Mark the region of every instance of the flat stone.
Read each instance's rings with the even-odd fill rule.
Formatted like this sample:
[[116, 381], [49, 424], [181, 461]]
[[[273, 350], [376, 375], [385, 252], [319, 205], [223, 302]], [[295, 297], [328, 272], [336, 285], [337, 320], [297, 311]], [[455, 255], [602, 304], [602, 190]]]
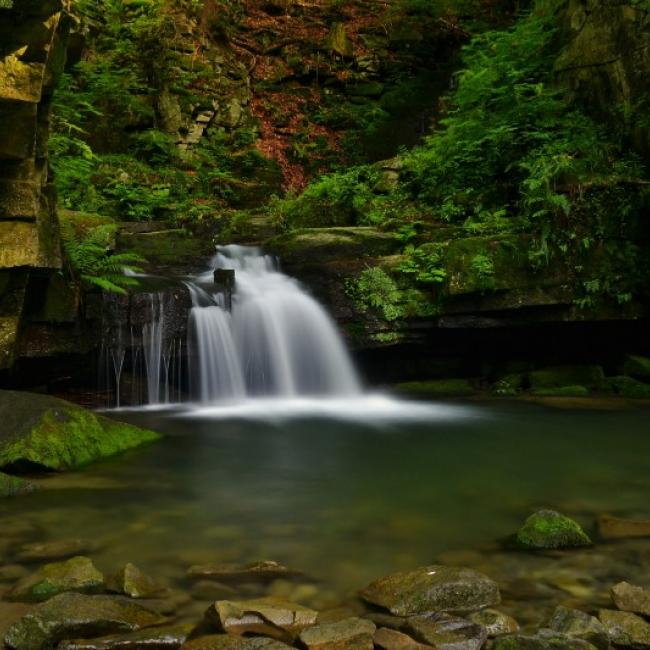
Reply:
[[595, 650], [594, 646], [581, 639], [555, 633], [545, 634], [541, 631], [536, 635], [506, 635], [498, 637], [492, 643], [491, 650]]
[[21, 562], [37, 562], [47, 560], [61, 559], [82, 554], [93, 549], [93, 543], [87, 540], [76, 538], [64, 539], [46, 542], [32, 543], [25, 544], [20, 547], [16, 554], [16, 559]]
[[584, 640], [591, 644], [600, 650], [606, 650], [609, 646], [609, 637], [607, 631], [602, 623], [596, 618], [579, 610], [558, 606], [555, 610], [548, 624], [548, 628], [558, 633]]
[[191, 578], [208, 578], [223, 582], [269, 582], [276, 579], [297, 576], [301, 573], [273, 561], [263, 561], [250, 564], [238, 564], [234, 563], [194, 565], [188, 570], [187, 575]]
[[639, 520], [625, 519], [604, 515], [598, 518], [598, 531], [601, 538], [606, 539], [614, 539], [638, 537], [650, 537], [650, 520]]
[[91, 596], [68, 592], [55, 596], [49, 600], [36, 606], [11, 627], [5, 637], [5, 645], [14, 650], [41, 650], [54, 648], [59, 641], [67, 639], [80, 637], [84, 638], [137, 630], [146, 627], [164, 623], [166, 619], [136, 603], [120, 597], [100, 595]]
[[65, 561], [47, 564], [38, 569], [35, 573], [22, 579], [5, 595], [8, 600], [30, 602], [42, 602], [60, 593], [71, 591], [82, 593], [87, 593], [100, 591], [104, 585], [103, 573], [99, 572], [88, 557], [78, 556]]
[[410, 634], [417, 640], [435, 647], [439, 650], [479, 650], [487, 639], [487, 632], [485, 626], [470, 622], [464, 619], [443, 614], [437, 614], [431, 617], [421, 618], [417, 617], [411, 618], [407, 621], [404, 630]]
[[245, 638], [223, 634], [218, 635], [210, 635], [191, 640], [186, 643], [182, 646], [182, 650], [289, 650], [289, 646], [277, 640], [263, 637]]
[[107, 590], [123, 594], [133, 598], [154, 598], [164, 593], [165, 588], [149, 576], [145, 574], [133, 564], [127, 563], [125, 566], [107, 580]]
[[474, 610], [496, 605], [501, 601], [497, 584], [485, 575], [470, 569], [437, 565], [431, 565], [406, 572], [393, 574], [373, 582], [360, 593], [361, 597], [371, 604], [380, 606], [399, 616], [405, 616], [437, 612], [461, 612]]
[[385, 650], [425, 650], [431, 648], [431, 646], [420, 643], [408, 635], [393, 629], [383, 627], [376, 630], [374, 637], [374, 643], [376, 647]]
[[626, 582], [620, 582], [610, 589], [613, 602], [619, 610], [650, 616], [650, 591], [641, 587], [632, 585]]
[[217, 601], [210, 607], [206, 613], [207, 618], [218, 627], [220, 631], [236, 634], [256, 634], [265, 635], [282, 640], [292, 641], [304, 628], [315, 624], [317, 619], [317, 612], [297, 604], [277, 598], [270, 597], [244, 601]]
[[506, 634], [513, 634], [519, 632], [519, 626], [517, 622], [513, 617], [494, 609], [487, 608], [471, 614], [467, 617], [469, 621], [483, 626], [486, 630], [488, 637], [492, 638], [498, 636]]
[[599, 610], [598, 617], [606, 629], [612, 643], [621, 646], [637, 648], [650, 648], [650, 624], [642, 618], [632, 613], [613, 610], [603, 610]]
[[300, 643], [309, 650], [373, 650], [373, 638], [376, 627], [370, 620], [352, 617], [336, 622], [316, 625], [303, 630], [299, 636]]
[[194, 626], [190, 624], [182, 624], [172, 626], [149, 628], [123, 634], [110, 635], [89, 640], [79, 639], [63, 641], [57, 646], [57, 650], [175, 650], [183, 645], [192, 631]]
[[554, 549], [590, 546], [592, 542], [577, 522], [553, 510], [540, 510], [530, 516], [516, 534], [514, 540], [516, 545], [528, 549]]

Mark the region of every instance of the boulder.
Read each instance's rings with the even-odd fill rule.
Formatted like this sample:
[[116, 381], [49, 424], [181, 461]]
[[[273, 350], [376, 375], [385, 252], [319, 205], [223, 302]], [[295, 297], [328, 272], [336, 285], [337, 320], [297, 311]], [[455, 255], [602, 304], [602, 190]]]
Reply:
[[424, 618], [416, 617], [410, 618], [406, 624], [404, 629], [417, 640], [433, 646], [439, 650], [479, 650], [487, 639], [487, 631], [483, 625], [472, 623], [464, 619], [443, 614], [438, 614]]
[[142, 572], [134, 564], [128, 563], [125, 566], [107, 580], [107, 590], [126, 595], [132, 598], [154, 598], [164, 593], [165, 588], [150, 577]]
[[607, 631], [601, 622], [596, 618], [579, 610], [575, 609], [558, 606], [555, 610], [548, 624], [548, 628], [558, 633], [583, 640], [591, 644], [600, 650], [606, 650], [609, 646], [609, 637]]
[[370, 620], [353, 617], [336, 622], [316, 625], [303, 630], [299, 636], [302, 646], [310, 650], [373, 650], [373, 636], [377, 627]]
[[534, 549], [554, 549], [590, 546], [592, 542], [577, 522], [555, 511], [549, 510], [540, 510], [530, 516], [516, 534], [514, 540], [515, 544], [521, 548]]
[[183, 645], [190, 634], [194, 626], [190, 624], [178, 624], [180, 625], [151, 628], [120, 634], [110, 635], [88, 640], [84, 639], [77, 639], [60, 642], [56, 650], [175, 650]]
[[469, 621], [480, 625], [484, 627], [487, 633], [488, 637], [494, 637], [506, 634], [513, 634], [519, 632], [519, 626], [516, 620], [510, 616], [495, 609], [487, 608], [471, 614], [467, 617]]
[[632, 613], [613, 610], [600, 610], [598, 614], [599, 619], [606, 629], [612, 643], [618, 646], [637, 648], [641, 649], [650, 648], [650, 624], [642, 618]]
[[88, 540], [75, 538], [44, 542], [28, 543], [19, 547], [16, 553], [16, 559], [21, 562], [38, 562], [48, 560], [62, 559], [88, 552], [93, 548], [93, 544]]
[[365, 601], [389, 610], [393, 615], [406, 616], [437, 612], [465, 612], [496, 605], [501, 601], [497, 584], [485, 575], [470, 569], [438, 565], [430, 565], [406, 572], [396, 573], [380, 579], [367, 586], [360, 594]]
[[216, 564], [194, 565], [188, 570], [187, 575], [191, 578], [213, 579], [222, 582], [236, 582], [240, 583], [263, 582], [269, 582], [279, 578], [286, 578], [300, 575], [301, 574], [273, 561], [262, 561], [249, 564]]
[[38, 486], [32, 482], [19, 477], [13, 476], [0, 472], [0, 497], [4, 497], [15, 496], [30, 493], [38, 489]]
[[376, 630], [374, 637], [374, 643], [376, 647], [382, 650], [425, 650], [431, 646], [420, 643], [408, 635], [393, 629], [383, 627]]
[[279, 598], [268, 597], [245, 601], [217, 601], [207, 610], [206, 617], [221, 631], [240, 635], [247, 634], [263, 634], [281, 640], [292, 641], [304, 628], [315, 624], [317, 619], [317, 612], [297, 604]]
[[624, 374], [630, 377], [643, 381], [650, 380], [650, 358], [637, 355], [628, 355], [625, 360], [624, 365]]
[[606, 539], [616, 539], [632, 537], [650, 537], [650, 520], [637, 520], [625, 519], [605, 515], [598, 517], [598, 531], [601, 538]]
[[0, 420], [4, 423], [0, 435], [0, 467], [39, 468], [50, 470], [65, 470], [79, 467], [95, 460], [113, 455], [142, 444], [160, 438], [156, 433], [98, 415], [86, 409], [54, 397], [11, 391], [0, 391]]
[[5, 644], [12, 650], [49, 650], [55, 648], [59, 641], [74, 638], [90, 638], [115, 633], [132, 631], [146, 627], [164, 623], [166, 619], [137, 603], [118, 597], [101, 595], [91, 596], [68, 592], [55, 596], [49, 600], [36, 606], [9, 629], [5, 637]]
[[650, 591], [641, 587], [632, 585], [626, 582], [620, 582], [611, 589], [611, 594], [613, 602], [619, 610], [640, 614], [646, 616], [650, 616]]
[[88, 557], [78, 556], [65, 561], [47, 564], [38, 569], [34, 574], [24, 577], [7, 593], [6, 598], [13, 601], [36, 602], [44, 601], [60, 593], [72, 591], [82, 593], [88, 593], [100, 591], [104, 585], [104, 575], [99, 572]]

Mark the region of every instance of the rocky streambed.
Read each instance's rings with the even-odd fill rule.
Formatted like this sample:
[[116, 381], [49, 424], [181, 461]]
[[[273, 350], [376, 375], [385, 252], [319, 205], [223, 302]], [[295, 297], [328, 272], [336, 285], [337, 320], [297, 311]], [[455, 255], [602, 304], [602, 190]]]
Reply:
[[339, 602], [322, 597], [322, 585], [300, 571], [270, 560], [246, 564], [219, 562], [189, 566], [176, 580], [161, 581], [128, 562], [105, 573], [94, 566], [92, 542], [76, 539], [33, 542], [35, 532], [28, 522], [3, 520], [0, 628], [5, 647], [15, 650], [142, 650], [146, 649], [239, 650], [298, 648], [309, 650], [391, 650], [436, 648], [443, 650], [606, 650], [610, 647], [650, 649], [650, 590], [643, 587], [650, 584], [650, 521], [600, 518], [596, 545], [576, 522], [554, 511], [543, 510], [532, 514], [516, 533], [491, 548], [447, 552], [439, 562], [379, 578]]

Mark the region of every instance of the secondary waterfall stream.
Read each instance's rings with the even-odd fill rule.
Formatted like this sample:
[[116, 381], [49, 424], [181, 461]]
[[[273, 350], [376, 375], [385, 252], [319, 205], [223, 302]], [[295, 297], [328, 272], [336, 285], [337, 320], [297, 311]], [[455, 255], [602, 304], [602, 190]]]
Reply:
[[[218, 247], [207, 271], [184, 279], [175, 292], [140, 293], [139, 321], [131, 315], [129, 334], [125, 333], [124, 317], [114, 316], [115, 324], [111, 344], [105, 349], [114, 375], [111, 382], [116, 396], [112, 404], [119, 407], [123, 367], [128, 367], [131, 374], [129, 403], [157, 404], [180, 400], [207, 403], [245, 399], [249, 397], [352, 396], [361, 394], [360, 382], [335, 323], [318, 302], [303, 289], [298, 281], [282, 273], [275, 258], [254, 247], [230, 245]], [[192, 299], [184, 337], [179, 335], [172, 311], [178, 316], [178, 288], [184, 286]], [[232, 293], [215, 281], [215, 272], [234, 273]], [[132, 341], [126, 364], [124, 339]]]

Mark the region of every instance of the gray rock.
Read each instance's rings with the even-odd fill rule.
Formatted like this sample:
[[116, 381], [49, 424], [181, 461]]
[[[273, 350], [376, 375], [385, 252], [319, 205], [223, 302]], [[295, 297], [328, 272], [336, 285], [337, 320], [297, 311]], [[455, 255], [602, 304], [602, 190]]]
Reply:
[[100, 592], [104, 585], [104, 575], [99, 572], [88, 557], [78, 556], [62, 562], [46, 564], [34, 573], [21, 579], [6, 595], [7, 600], [30, 602], [42, 602], [60, 593], [72, 591], [82, 593]]
[[62, 640], [80, 637], [95, 637], [108, 634], [132, 631], [145, 627], [165, 623], [164, 618], [134, 602], [118, 597], [101, 595], [91, 596], [74, 593], [62, 593], [36, 606], [9, 629], [5, 637], [5, 645], [14, 650], [51, 650]]
[[611, 590], [611, 595], [614, 603], [619, 610], [641, 614], [646, 616], [650, 616], [650, 590], [644, 589], [640, 587], [632, 585], [626, 582], [622, 582], [615, 585]]
[[304, 630], [299, 636], [301, 644], [309, 650], [373, 650], [373, 636], [377, 627], [370, 620], [353, 617], [336, 622], [316, 625]]
[[487, 632], [485, 626], [470, 622], [464, 619], [443, 614], [438, 614], [425, 618], [416, 617], [408, 619], [404, 629], [417, 640], [435, 647], [439, 650], [479, 650], [487, 639]]
[[496, 605], [501, 601], [497, 584], [485, 575], [470, 569], [437, 565], [431, 565], [406, 572], [393, 574], [373, 582], [360, 592], [361, 597], [369, 603], [388, 609], [392, 614], [400, 616], [418, 615], [433, 612], [465, 612]]
[[497, 610], [488, 608], [471, 614], [467, 617], [469, 621], [483, 626], [486, 630], [488, 637], [494, 637], [506, 634], [513, 634], [519, 632], [519, 626], [516, 620], [510, 616]]
[[616, 645], [641, 649], [650, 648], [650, 624], [642, 618], [632, 613], [613, 610], [600, 610], [598, 616], [599, 619], [606, 629], [612, 643]]
[[63, 641], [57, 646], [57, 650], [175, 650], [181, 647], [191, 632], [194, 626], [190, 624], [183, 624], [173, 626], [150, 628], [124, 634], [111, 635], [88, 640], [82, 639]]
[[558, 606], [555, 610], [547, 627], [555, 632], [559, 633], [586, 641], [600, 650], [606, 650], [609, 646], [609, 637], [607, 631], [602, 623], [598, 619], [579, 610]]

